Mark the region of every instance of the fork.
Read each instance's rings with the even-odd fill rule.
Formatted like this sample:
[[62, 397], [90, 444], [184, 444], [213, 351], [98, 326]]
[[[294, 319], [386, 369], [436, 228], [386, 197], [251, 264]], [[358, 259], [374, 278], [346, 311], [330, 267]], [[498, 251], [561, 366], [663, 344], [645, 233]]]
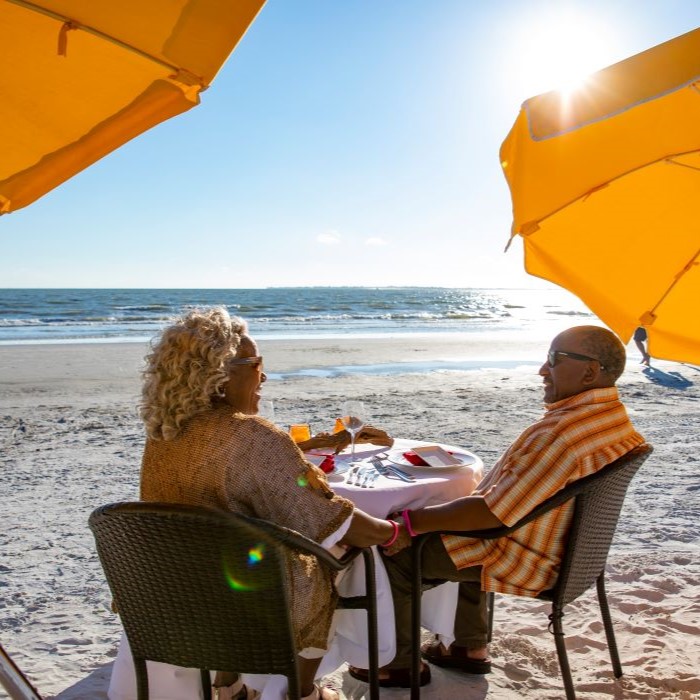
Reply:
[[367, 488], [374, 488], [377, 479], [379, 475], [379, 473], [376, 469], [372, 469], [369, 473], [364, 484]]
[[359, 485], [363, 488], [369, 488], [374, 481], [373, 476], [377, 472], [372, 466], [368, 466], [363, 468], [362, 475]]
[[366, 476], [367, 466], [361, 464], [354, 467], [355, 471], [351, 481], [347, 482], [357, 486], [362, 486]]
[[359, 465], [352, 465], [349, 469], [346, 476], [345, 482], [350, 485], [354, 485], [357, 483], [356, 481], [359, 475], [360, 467]]

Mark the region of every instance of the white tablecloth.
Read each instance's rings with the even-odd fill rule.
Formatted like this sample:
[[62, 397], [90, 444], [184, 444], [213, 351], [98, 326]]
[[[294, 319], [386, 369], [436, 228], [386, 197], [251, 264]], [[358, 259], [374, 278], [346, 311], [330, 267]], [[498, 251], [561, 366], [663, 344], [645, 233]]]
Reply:
[[[411, 472], [417, 481], [411, 483], [379, 476], [372, 488], [353, 487], [330, 475], [331, 485], [337, 493], [350, 499], [362, 510], [377, 517], [384, 517], [397, 510], [417, 508], [441, 503], [471, 494], [482, 475], [483, 463], [475, 456], [475, 464], [455, 470], [439, 469], [432, 471]], [[334, 640], [319, 669], [319, 676], [327, 675], [346, 662], [366, 668], [368, 664], [367, 658], [366, 615], [364, 611], [342, 610], [336, 612], [336, 632]], [[198, 670], [181, 668], [162, 663], [148, 662], [151, 700], [194, 700], [202, 697]], [[423, 594], [422, 625], [442, 636], [445, 644], [452, 643], [458, 583], [446, 583]], [[376, 579], [378, 602], [379, 666], [389, 663], [395, 655], [395, 642], [393, 604], [388, 577], [380, 557], [375, 549]], [[127, 641], [123, 636], [113, 668], [108, 695], [111, 700], [136, 700], [136, 689], [133, 665]], [[262, 700], [283, 700], [286, 693], [286, 678], [279, 676], [256, 676], [245, 674], [244, 681], [262, 691]], [[341, 595], [364, 594], [364, 562], [360, 556], [345, 574], [338, 585]], [[356, 459], [383, 454], [386, 450], [370, 445], [358, 445]], [[393, 448], [404, 450], [427, 443], [398, 439]], [[341, 463], [349, 457], [344, 455], [336, 459]], [[459, 448], [443, 445], [447, 449], [465, 451]]]

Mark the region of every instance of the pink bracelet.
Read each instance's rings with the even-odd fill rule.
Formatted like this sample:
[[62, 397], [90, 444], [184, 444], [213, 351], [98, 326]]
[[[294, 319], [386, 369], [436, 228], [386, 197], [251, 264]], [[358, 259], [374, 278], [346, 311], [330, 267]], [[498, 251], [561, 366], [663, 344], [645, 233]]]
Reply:
[[387, 522], [391, 523], [393, 527], [393, 533], [391, 537], [385, 543], [381, 543], [379, 546], [383, 548], [387, 548], [394, 544], [394, 543], [398, 537], [399, 533], [399, 524], [392, 520], [387, 520]]
[[404, 509], [401, 515], [403, 519], [404, 524], [408, 533], [412, 538], [417, 536], [417, 534], [413, 528], [410, 521], [408, 509]]

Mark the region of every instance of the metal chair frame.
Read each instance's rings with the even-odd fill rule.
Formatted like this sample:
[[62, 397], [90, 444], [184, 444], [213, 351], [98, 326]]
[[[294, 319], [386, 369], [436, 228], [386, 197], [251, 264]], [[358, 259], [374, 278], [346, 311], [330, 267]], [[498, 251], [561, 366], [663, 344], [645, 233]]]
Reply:
[[358, 556], [364, 556], [366, 595], [339, 599], [337, 608], [367, 610], [371, 700], [379, 699], [376, 591], [374, 559], [371, 549], [351, 549], [339, 560], [314, 541], [290, 529], [263, 520], [214, 509], [165, 503], [124, 502], [101, 506], [88, 518], [103, 568], [131, 648], [136, 674], [138, 700], [149, 700], [147, 660], [200, 669], [204, 700], [211, 700], [210, 670], [246, 673], [275, 673], [288, 676], [288, 698], [298, 700], [301, 696], [298, 662], [287, 592], [287, 551], [291, 549], [311, 555], [334, 572], [344, 569]]
[[[615, 678], [621, 678], [622, 671], [605, 589], [604, 576], [605, 565], [629, 483], [637, 471], [654, 449], [646, 444], [637, 447], [595, 473], [576, 481], [545, 501], [512, 526], [477, 531], [445, 531], [439, 534], [451, 534], [480, 539], [496, 539], [508, 535], [571, 499], [575, 499], [574, 513], [557, 580], [553, 588], [542, 592], [534, 599], [552, 601], [549, 629], [554, 636], [559, 663], [567, 700], [575, 700], [575, 692], [566, 650], [562, 622], [564, 606], [574, 600], [595, 583], [608, 646]], [[414, 538], [412, 545], [413, 564], [411, 700], [420, 700], [419, 680], [421, 661], [420, 643], [421, 637], [420, 623], [422, 582], [421, 567], [421, 554], [423, 546], [432, 532]], [[488, 640], [491, 640], [494, 610], [494, 593], [488, 593]]]
[[4, 687], [10, 697], [14, 700], [43, 700], [38, 692], [0, 643], [0, 686]]

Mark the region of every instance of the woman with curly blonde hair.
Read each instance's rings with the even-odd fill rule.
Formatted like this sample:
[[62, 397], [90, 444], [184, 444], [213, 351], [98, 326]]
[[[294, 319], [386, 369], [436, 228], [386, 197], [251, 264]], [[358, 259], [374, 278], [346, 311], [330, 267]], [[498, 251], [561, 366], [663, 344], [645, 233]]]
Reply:
[[[338, 543], [356, 546], [368, 546], [392, 540], [396, 525], [356, 510], [351, 502], [333, 493], [321, 471], [307, 461], [287, 433], [257, 415], [261, 387], [266, 379], [262, 359], [243, 319], [231, 317], [223, 307], [191, 311], [164, 330], [146, 360], [141, 411], [147, 434], [141, 474], [141, 500], [211, 506], [268, 520], [294, 529], [328, 547]], [[298, 648], [302, 693], [310, 700], [337, 700], [338, 694], [314, 684], [316, 672], [328, 645], [336, 599], [333, 575], [317, 562], [290, 553], [294, 583], [290, 591], [292, 620]], [[251, 700], [256, 694], [244, 686], [237, 674], [218, 673], [214, 683], [218, 700]], [[343, 436], [319, 436], [304, 447], [342, 445]], [[366, 441], [377, 441], [376, 429]]]
[[[234, 360], [243, 338], [247, 338], [247, 323], [239, 317], [231, 317], [223, 307], [216, 307], [206, 310], [194, 310], [163, 331], [160, 339], [146, 358], [147, 366], [144, 372], [141, 413], [149, 438], [169, 440], [177, 436], [183, 423], [192, 416], [210, 408], [212, 404], [212, 397], [222, 397], [222, 389], [229, 377], [230, 361]], [[264, 373], [261, 380], [265, 381]]]

